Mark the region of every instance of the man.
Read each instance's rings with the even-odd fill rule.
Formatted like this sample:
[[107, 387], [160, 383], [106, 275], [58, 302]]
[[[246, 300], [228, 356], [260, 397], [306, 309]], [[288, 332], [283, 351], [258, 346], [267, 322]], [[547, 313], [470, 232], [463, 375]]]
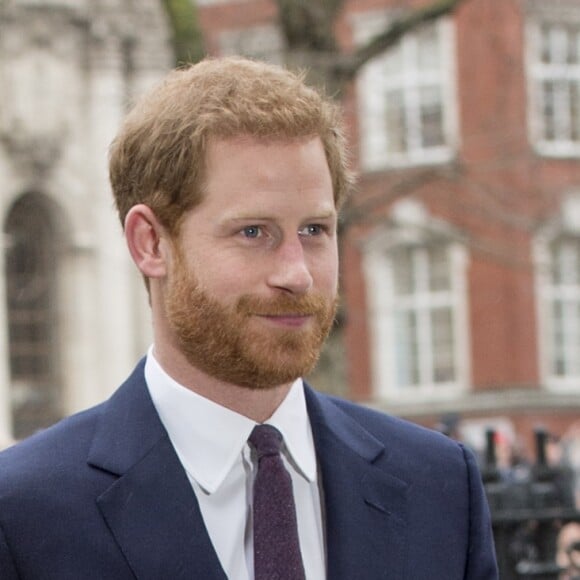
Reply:
[[560, 530], [557, 539], [556, 563], [560, 568], [559, 580], [578, 580], [580, 577], [580, 523], [576, 522], [568, 522]]
[[[333, 320], [337, 291], [337, 213], [351, 183], [337, 109], [295, 76], [279, 68], [235, 58], [209, 60], [172, 74], [132, 110], [112, 147], [110, 169], [113, 190], [131, 255], [147, 284], [153, 319], [154, 346], [122, 387], [104, 404], [68, 419], [0, 455], [0, 577], [27, 579], [295, 579], [491, 580], [496, 576], [488, 512], [473, 455], [448, 438], [376, 412], [313, 392], [300, 378], [312, 369]], [[283, 450], [263, 451], [254, 433], [272, 435]]]

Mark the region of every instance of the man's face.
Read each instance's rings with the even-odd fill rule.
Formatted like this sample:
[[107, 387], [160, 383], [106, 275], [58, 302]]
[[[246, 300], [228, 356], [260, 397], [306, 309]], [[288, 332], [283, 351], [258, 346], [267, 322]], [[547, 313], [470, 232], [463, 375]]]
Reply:
[[225, 382], [251, 388], [268, 388], [288, 383], [312, 370], [334, 317], [337, 291], [338, 266], [335, 210], [331, 179], [323, 148], [319, 139], [284, 142], [255, 140], [248, 137], [211, 142], [208, 152], [205, 197], [202, 203], [189, 213], [183, 222], [165, 292], [166, 316], [177, 345], [190, 364], [209, 375]]
[[558, 565], [563, 569], [559, 576], [559, 580], [573, 580], [580, 577], [580, 524], [576, 522], [571, 522], [563, 526], [558, 535], [556, 560]]

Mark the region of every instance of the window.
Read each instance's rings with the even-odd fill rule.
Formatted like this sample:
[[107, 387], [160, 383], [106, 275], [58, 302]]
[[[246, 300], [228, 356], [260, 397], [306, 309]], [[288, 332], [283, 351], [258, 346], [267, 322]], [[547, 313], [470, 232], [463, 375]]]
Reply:
[[421, 227], [396, 226], [385, 231], [369, 243], [365, 259], [369, 297], [375, 391], [379, 396], [389, 398], [437, 396], [454, 392], [465, 385], [467, 372], [466, 333], [465, 249], [450, 236]]
[[397, 379], [397, 386], [403, 388], [415, 388], [421, 385], [435, 385], [455, 382], [456, 376], [453, 352], [454, 338], [450, 262], [447, 248], [442, 245], [421, 248], [405, 247], [392, 252], [390, 258], [392, 273], [393, 312], [394, 320]]
[[549, 256], [551, 265], [549, 281], [546, 294], [549, 304], [548, 310], [551, 320], [549, 374], [556, 380], [571, 379], [577, 382], [580, 378], [580, 236], [575, 237], [567, 235], [563, 235], [553, 240], [549, 247]]
[[[452, 154], [451, 146], [453, 130], [451, 121], [453, 104], [451, 66], [453, 55], [450, 39], [451, 27], [449, 22], [442, 21], [406, 35], [397, 46], [367, 64], [361, 72], [358, 86], [361, 132], [361, 161], [366, 170], [380, 169], [389, 166], [441, 162], [448, 161]], [[358, 19], [358, 42], [363, 43], [387, 25], [384, 18], [371, 24]]]
[[532, 139], [541, 153], [556, 156], [580, 155], [580, 20], [575, 21], [547, 22], [537, 22], [529, 26], [529, 58], [530, 106]]
[[539, 231], [535, 244], [536, 269], [539, 306], [539, 326], [538, 339], [540, 350], [541, 369], [543, 383], [549, 388], [577, 391], [580, 375], [580, 194], [572, 193], [565, 198], [559, 212], [552, 221]]
[[58, 339], [56, 297], [56, 271], [58, 250], [56, 232], [50, 211], [42, 196], [25, 195], [16, 202], [9, 213], [5, 226], [7, 245], [5, 265], [12, 409], [15, 439], [22, 438], [61, 419], [59, 382], [57, 374], [57, 349]]

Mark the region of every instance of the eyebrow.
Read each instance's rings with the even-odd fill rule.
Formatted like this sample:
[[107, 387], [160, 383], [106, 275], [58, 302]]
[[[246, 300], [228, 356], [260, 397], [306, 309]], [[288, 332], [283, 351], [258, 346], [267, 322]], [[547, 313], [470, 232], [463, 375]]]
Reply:
[[[250, 213], [252, 214], [240, 215], [224, 216], [222, 223], [226, 223], [245, 222], [254, 220], [257, 221], [270, 221], [278, 219], [269, 214]], [[335, 209], [330, 211], [326, 211], [306, 217], [303, 221], [324, 221], [337, 219], [338, 215]]]

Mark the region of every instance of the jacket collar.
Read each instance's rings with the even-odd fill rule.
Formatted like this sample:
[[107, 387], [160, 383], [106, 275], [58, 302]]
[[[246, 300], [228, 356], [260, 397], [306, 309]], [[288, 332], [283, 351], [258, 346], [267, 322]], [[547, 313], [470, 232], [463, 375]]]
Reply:
[[408, 537], [407, 514], [407, 483], [389, 474], [389, 453], [387, 448], [348, 414], [331, 398], [320, 395], [306, 387], [307, 402], [322, 479], [325, 511], [327, 556], [327, 575], [334, 580], [346, 580], [364, 576], [365, 580], [384, 578], [406, 579], [405, 569]]
[[205, 528], [199, 507], [194, 493], [150, 398], [143, 376], [143, 360], [131, 376], [102, 408], [88, 460], [90, 465], [118, 476], [112, 485], [97, 498], [97, 505], [135, 575], [140, 580], [164, 578], [180, 579], [201, 578], [212, 580], [227, 580]]

